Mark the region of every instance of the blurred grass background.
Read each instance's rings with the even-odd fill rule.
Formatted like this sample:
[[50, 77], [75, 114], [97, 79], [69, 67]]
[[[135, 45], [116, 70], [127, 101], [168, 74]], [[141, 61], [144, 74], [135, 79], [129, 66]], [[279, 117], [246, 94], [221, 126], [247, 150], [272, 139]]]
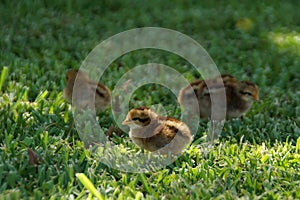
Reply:
[[[31, 0], [23, 2], [13, 1], [1, 1], [0, 6], [0, 52], [0, 69], [3, 74], [0, 101], [0, 188], [1, 198], [89, 198], [90, 196], [76, 178], [75, 173], [81, 172], [86, 174], [105, 198], [190, 199], [203, 199], [216, 198], [234, 199], [240, 197], [277, 199], [288, 198], [300, 198], [300, 139], [299, 118], [300, 108], [300, 69], [299, 65], [300, 45], [300, 21], [299, 2], [291, 1], [246, 1], [242, 3], [235, 0], [225, 2], [213, 1], [100, 1], [42, 1]], [[206, 125], [202, 123], [194, 142], [186, 153], [176, 163], [152, 174], [130, 174], [111, 169], [100, 163], [94, 162], [93, 157], [85, 148], [72, 124], [72, 113], [62, 97], [61, 92], [64, 86], [64, 72], [70, 68], [79, 68], [81, 63], [91, 50], [104, 39], [129, 29], [146, 26], [163, 27], [179, 31], [191, 37], [204, 47], [217, 65], [221, 73], [229, 73], [241, 79], [251, 80], [259, 85], [262, 101], [255, 104], [244, 120], [233, 120], [225, 124], [220, 141], [209, 153], [204, 155], [198, 147]], [[183, 59], [173, 54], [156, 50], [143, 50], [124, 55], [111, 64], [101, 80], [112, 89], [122, 74], [137, 65], [153, 62], [162, 63], [173, 67], [182, 73], [191, 81], [202, 77], [193, 71], [191, 65]], [[158, 86], [149, 85], [136, 91], [133, 100], [133, 104], [165, 102], [171, 104], [175, 101], [171, 93]], [[33, 148], [40, 156], [42, 161], [37, 168], [28, 165], [27, 147]], [[121, 136], [114, 135], [113, 140], [117, 143], [136, 148], [125, 134]], [[113, 123], [107, 112], [100, 116], [99, 123], [106, 129]], [[154, 92], [150, 95], [144, 95], [143, 88]], [[168, 112], [172, 114], [174, 107], [170, 106]]]

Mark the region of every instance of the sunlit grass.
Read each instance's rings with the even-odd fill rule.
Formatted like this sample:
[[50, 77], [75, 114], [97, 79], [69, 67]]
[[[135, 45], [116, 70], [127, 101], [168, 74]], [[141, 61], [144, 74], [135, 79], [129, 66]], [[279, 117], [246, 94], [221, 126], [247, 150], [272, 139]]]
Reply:
[[300, 56], [300, 33], [296, 32], [297, 31], [293, 31], [289, 33], [271, 32], [269, 35], [270, 40], [277, 46], [280, 51], [288, 51], [297, 55], [298, 56]]
[[[297, 2], [275, 1], [269, 4], [252, 1], [247, 2], [233, 1], [228, 2], [214, 1], [154, 1], [150, 2], [138, 1], [53, 1], [3, 1], [0, 7], [0, 45], [0, 195], [0, 199], [92, 199], [97, 196], [106, 199], [286, 199], [300, 199], [300, 95], [299, 91], [300, 79], [299, 55], [300, 49], [300, 20]], [[101, 159], [112, 158], [112, 162], [136, 169], [140, 165], [130, 165], [142, 150], [132, 143], [126, 132], [118, 132], [118, 128], [109, 110], [98, 116], [98, 122], [106, 134], [111, 124], [115, 126], [110, 141], [119, 147], [109, 151], [119, 156], [106, 155], [99, 149], [99, 155], [87, 149], [82, 137], [74, 125], [73, 113], [71, 108], [62, 97], [65, 71], [70, 68], [79, 68], [83, 60], [99, 42], [113, 35], [129, 29], [143, 26], [157, 26], [177, 30], [192, 37], [206, 49], [222, 73], [229, 73], [239, 78], [254, 81], [260, 88], [260, 102], [256, 102], [244, 118], [227, 121], [216, 144], [208, 148], [204, 144], [208, 122], [201, 121], [193, 143], [174, 163], [153, 172], [139, 173], [127, 173], [100, 162]], [[201, 76], [191, 68], [191, 64], [174, 54], [147, 49], [126, 54], [113, 62], [100, 80], [113, 89], [119, 78], [135, 66], [147, 63], [162, 63], [176, 69], [191, 82]], [[160, 112], [177, 118], [180, 114], [180, 109], [176, 107], [176, 97], [166, 88], [147, 85], [136, 90], [130, 102], [130, 106], [143, 105], [167, 105]], [[28, 147], [40, 157], [40, 163], [32, 166], [29, 161]], [[83, 174], [90, 180], [77, 178], [75, 174]], [[121, 156], [129, 152], [132, 157]], [[150, 162], [148, 167], [154, 169]]]

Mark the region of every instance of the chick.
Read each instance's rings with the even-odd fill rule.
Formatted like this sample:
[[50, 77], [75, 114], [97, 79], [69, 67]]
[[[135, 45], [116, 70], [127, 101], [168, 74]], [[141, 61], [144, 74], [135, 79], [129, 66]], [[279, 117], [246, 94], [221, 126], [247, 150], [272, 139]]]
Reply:
[[[86, 73], [80, 70], [75, 69], [71, 69], [66, 72], [66, 85], [63, 91], [63, 95], [67, 102], [73, 103], [75, 107], [82, 109], [86, 108], [93, 109], [95, 108], [97, 114], [102, 111], [109, 105], [111, 101], [111, 93], [109, 89], [104, 85], [100, 83], [90, 80]], [[76, 80], [76, 89], [74, 86]]]
[[188, 126], [184, 123], [176, 119], [169, 117], [164, 117], [160, 116], [153, 111], [146, 107], [133, 108], [135, 109], [130, 110], [122, 124], [130, 127], [129, 136], [136, 145], [142, 148], [151, 152], [157, 151], [157, 153], [162, 154], [168, 154], [170, 153], [174, 155], [178, 154], [192, 141], [192, 137]]
[[[182, 89], [179, 93], [178, 99], [179, 103], [192, 107], [199, 106], [200, 112], [200, 117], [204, 118], [211, 117], [211, 109], [212, 105], [214, 106], [215, 113], [214, 117], [218, 120], [222, 119], [225, 116], [221, 116], [221, 112], [226, 106], [226, 119], [237, 118], [242, 117], [251, 107], [254, 101], [259, 100], [259, 89], [257, 85], [249, 81], [239, 81], [233, 76], [228, 74], [224, 74], [213, 79], [207, 80], [198, 80], [194, 82], [190, 83], [190, 85]], [[196, 95], [198, 101], [198, 105], [189, 105], [189, 102], [192, 95]], [[226, 105], [224, 98], [222, 91], [225, 91]], [[214, 103], [212, 103], [212, 99], [214, 99]], [[220, 114], [218, 117], [218, 112], [220, 112]]]

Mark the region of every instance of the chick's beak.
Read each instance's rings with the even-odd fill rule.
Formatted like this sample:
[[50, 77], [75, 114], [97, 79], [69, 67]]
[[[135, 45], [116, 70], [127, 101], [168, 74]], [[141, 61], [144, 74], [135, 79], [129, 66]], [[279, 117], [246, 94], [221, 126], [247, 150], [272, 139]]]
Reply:
[[122, 125], [128, 125], [132, 123], [133, 122], [127, 119], [125, 119], [122, 123]]
[[260, 99], [259, 98], [259, 94], [256, 94], [253, 96], [255, 101], [259, 101]]

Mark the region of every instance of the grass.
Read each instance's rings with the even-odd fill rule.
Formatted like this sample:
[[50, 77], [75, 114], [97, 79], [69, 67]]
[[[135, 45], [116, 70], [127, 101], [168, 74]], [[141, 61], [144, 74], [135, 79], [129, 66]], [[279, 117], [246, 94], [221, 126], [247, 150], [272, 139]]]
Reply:
[[[2, 1], [0, 8], [1, 25], [0, 36], [1, 40], [0, 67], [0, 150], [0, 199], [42, 199], [70, 199], [93, 198], [94, 190], [91, 194], [75, 175], [79, 173], [85, 174], [98, 191], [100, 196], [109, 199], [234, 199], [238, 198], [261, 199], [293, 199], [300, 198], [300, 94], [299, 90], [300, 80], [300, 48], [299, 44], [300, 30], [300, 14], [297, 8], [299, 3], [290, 1], [267, 1], [262, 3], [258, 1], [248, 1], [243, 3], [233, 0], [228, 2], [208, 1], [176, 1], [172, 3], [159, 1], [148, 2], [140, 1], [127, 2], [119, 1], [103, 1], [99, 3], [92, 1], [37, 1], [32, 0], [24, 2]], [[83, 60], [98, 43], [111, 36], [129, 29], [144, 26], [164, 27], [179, 31], [193, 38], [206, 49], [222, 73], [229, 73], [241, 78], [251, 80], [259, 85], [262, 102], [256, 103], [244, 119], [227, 121], [217, 144], [207, 151], [201, 147], [207, 126], [205, 122], [201, 122], [194, 141], [184, 154], [175, 162], [160, 170], [150, 173], [126, 173], [109, 167], [98, 161], [96, 156], [86, 149], [73, 125], [73, 114], [69, 105], [63, 100], [61, 92], [64, 86], [64, 72], [70, 68], [79, 68]], [[190, 81], [201, 77], [187, 61], [173, 54], [156, 50], [140, 50], [122, 56], [112, 63], [101, 80], [112, 89], [123, 74], [137, 65], [153, 62], [162, 63], [173, 67], [181, 73]], [[164, 104], [168, 114], [176, 117], [179, 113], [175, 97], [168, 89], [155, 85], [146, 85], [134, 92], [130, 106]], [[127, 134], [117, 135], [115, 131], [111, 140], [128, 150], [140, 150], [130, 142]], [[111, 124], [115, 123], [108, 111], [99, 116], [99, 123], [106, 132]], [[29, 165], [28, 148], [33, 149], [40, 157], [39, 165]]]

